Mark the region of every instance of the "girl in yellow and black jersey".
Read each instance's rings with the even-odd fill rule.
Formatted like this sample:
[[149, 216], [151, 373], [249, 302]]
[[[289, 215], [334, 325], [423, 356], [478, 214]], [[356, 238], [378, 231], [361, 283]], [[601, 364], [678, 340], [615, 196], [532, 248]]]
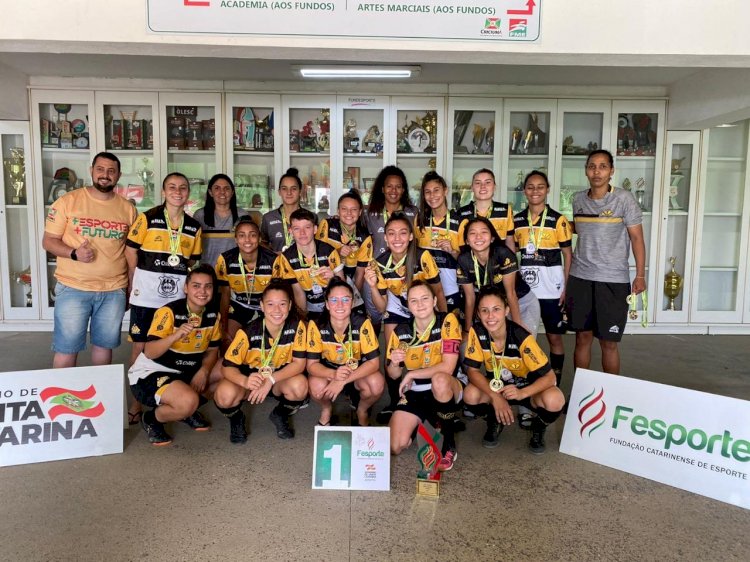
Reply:
[[345, 281], [334, 277], [325, 290], [326, 312], [318, 321], [310, 321], [307, 328], [307, 370], [309, 374], [310, 397], [322, 407], [318, 424], [324, 426], [332, 424], [332, 404], [342, 390], [348, 394], [356, 411], [358, 425], [369, 425], [369, 409], [382, 395], [384, 387], [384, 377], [379, 371], [379, 351], [378, 338], [369, 319], [362, 314], [352, 313], [353, 295], [352, 287]]
[[369, 235], [362, 219], [363, 202], [359, 194], [355, 191], [349, 191], [340, 197], [338, 203], [338, 218], [323, 219], [320, 223], [316, 235], [316, 239], [326, 242], [338, 251], [344, 266], [343, 271], [345, 278], [353, 288], [354, 295], [353, 310], [365, 313], [364, 300], [355, 285], [355, 279], [360, 251], [365, 240]]
[[253, 404], [261, 404], [270, 392], [280, 402], [272, 411], [269, 418], [276, 428], [278, 437], [282, 439], [294, 438], [294, 432], [289, 423], [289, 417], [299, 409], [307, 395], [308, 389], [307, 380], [303, 374], [305, 367], [306, 328], [303, 322], [299, 321], [294, 313], [293, 298], [289, 284], [274, 279], [263, 292], [260, 303], [262, 316], [254, 320], [247, 326], [239, 330], [224, 356], [222, 371], [224, 377], [215, 392], [214, 399], [218, 408], [230, 421], [230, 442], [243, 444], [247, 439], [244, 414], [241, 409], [241, 402], [245, 400]]
[[400, 399], [393, 407], [393, 413], [389, 424], [391, 432], [391, 450], [397, 455], [411, 444], [413, 434], [419, 423], [427, 419], [439, 423], [444, 437], [443, 448], [443, 457], [438, 466], [441, 471], [450, 470], [457, 456], [454, 435], [454, 420], [462, 392], [462, 384], [454, 375], [457, 369], [461, 336], [461, 325], [454, 313], [436, 312], [437, 300], [430, 285], [423, 281], [415, 281], [410, 288], [407, 297], [409, 309], [413, 316], [413, 320], [398, 324], [387, 342], [386, 367], [389, 381], [397, 382]]
[[415, 220], [415, 236], [418, 247], [429, 250], [440, 270], [440, 278], [448, 310], [457, 314], [463, 311], [463, 300], [457, 281], [457, 258], [459, 254], [459, 232], [460, 219], [458, 211], [449, 209], [447, 201], [448, 187], [444, 179], [434, 171], [426, 172], [422, 182], [419, 205], [419, 212]]
[[530, 451], [538, 455], [544, 452], [544, 434], [547, 426], [558, 418], [565, 402], [562, 392], [557, 388], [555, 375], [546, 356], [534, 338], [526, 329], [507, 318], [509, 309], [506, 298], [498, 287], [486, 286], [478, 293], [477, 312], [478, 319], [470, 329], [465, 356], [464, 364], [470, 383], [464, 391], [464, 401], [467, 408], [479, 416], [486, 416], [487, 428], [482, 444], [489, 449], [498, 446], [498, 437], [504, 425], [511, 425], [514, 418], [510, 405], [524, 406], [537, 414], [531, 425], [532, 434], [529, 444]]
[[271, 281], [276, 254], [270, 250], [260, 245], [260, 229], [249, 215], [240, 217], [234, 228], [234, 234], [237, 246], [221, 254], [217, 259], [216, 270], [221, 297], [220, 309], [222, 313], [224, 340], [226, 345], [232, 342], [238, 329], [246, 325], [260, 313], [260, 299], [264, 289]]

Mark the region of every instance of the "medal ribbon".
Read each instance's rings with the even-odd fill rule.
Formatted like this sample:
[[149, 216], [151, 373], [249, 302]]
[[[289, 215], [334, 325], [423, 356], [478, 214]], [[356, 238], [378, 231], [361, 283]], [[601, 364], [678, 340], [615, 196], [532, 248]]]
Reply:
[[394, 266], [393, 263], [393, 257], [392, 252], [389, 256], [387, 263], [383, 269], [383, 274], [387, 273], [394, 272], [404, 265], [408, 254], [408, 251], [401, 260]]
[[[642, 308], [641, 327], [646, 328], [648, 323], [647, 319], [648, 305], [647, 291], [645, 289], [640, 295], [642, 303]], [[637, 305], [638, 295], [634, 293], [628, 295], [626, 300], [630, 307], [630, 319], [637, 319]]]
[[[352, 245], [357, 243], [356, 236], [356, 225], [350, 232], [347, 228], [343, 223], [340, 223], [342, 234], [346, 235], [348, 239], [347, 245]], [[342, 244], [344, 244], [342, 236]]]
[[285, 244], [288, 248], [293, 242], [293, 238], [289, 227], [289, 223], [282, 205], [281, 211], [282, 223], [282, 227], [285, 240]]
[[352, 328], [350, 323], [348, 327], [348, 346], [343, 346], [346, 351], [347, 349], [347, 361], [354, 359], [353, 347]]
[[173, 256], [177, 256], [179, 251], [181, 235], [184, 223], [184, 213], [182, 213], [180, 223], [178, 228], [176, 231], [172, 227], [166, 205], [164, 208], [164, 214], [166, 223], [169, 233], [170, 254]]
[[488, 284], [488, 269], [489, 268], [485, 267], [485, 273], [483, 283], [480, 279], [479, 269], [479, 265], [478, 261], [472, 250], [471, 254], [473, 262], [476, 281], [478, 288], [480, 289]]
[[536, 253], [540, 248], [542, 233], [544, 227], [547, 215], [547, 207], [546, 204], [543, 213], [541, 217], [540, 225], [535, 234], [535, 229], [534, 229], [531, 211], [529, 208], [528, 215], [527, 219], [529, 224], [530, 234], [530, 240], [534, 245]]
[[313, 256], [313, 265], [309, 266], [307, 264], [305, 256], [302, 253], [298, 245], [297, 250], [299, 262], [301, 267], [311, 269], [313, 268], [318, 269], [319, 268], [319, 264], [317, 256], [317, 250]]
[[503, 345], [503, 349], [500, 360], [499, 365], [497, 362], [496, 356], [492, 339], [490, 337], [490, 350], [492, 369], [494, 377], [493, 378], [497, 380], [501, 380], [501, 371], [503, 364], [505, 356], [505, 345]]
[[256, 264], [251, 273], [252, 277], [252, 284], [250, 288], [248, 288], [246, 271], [244, 261], [241, 254], [240, 254], [238, 259], [238, 263], [240, 268], [243, 280], [245, 291], [246, 297], [247, 295], [248, 305], [250, 302], [250, 298], [251, 294], [254, 290], [255, 282], [255, 272], [257, 268], [257, 257], [256, 260]]
[[417, 332], [416, 321], [415, 319], [414, 325], [414, 329], [412, 339], [409, 344], [410, 347], [415, 345], [419, 345], [425, 342], [429, 336], [435, 324], [437, 316], [433, 315], [432, 320], [424, 331], [421, 336], [418, 337]]
[[266, 327], [265, 320], [263, 320], [262, 327], [261, 347], [260, 351], [261, 367], [268, 367], [272, 360], [283, 332], [283, 325], [279, 333], [279, 336], [274, 343], [270, 350], [268, 355], [266, 357], [265, 350], [265, 339]]
[[189, 306], [186, 302], [186, 306], [188, 315], [188, 323], [192, 317], [198, 317], [202, 322], [202, 315], [203, 317], [202, 311], [200, 314], [191, 311]]

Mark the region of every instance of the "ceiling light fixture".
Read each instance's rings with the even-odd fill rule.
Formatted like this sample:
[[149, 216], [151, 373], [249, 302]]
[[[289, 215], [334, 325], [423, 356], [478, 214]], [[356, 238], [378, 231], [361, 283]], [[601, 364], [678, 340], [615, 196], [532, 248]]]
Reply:
[[298, 66], [296, 65], [291, 67], [294, 72], [304, 78], [333, 79], [349, 78], [368, 79], [405, 79], [418, 75], [421, 70], [421, 66], [345, 66], [341, 65], [325, 66]]

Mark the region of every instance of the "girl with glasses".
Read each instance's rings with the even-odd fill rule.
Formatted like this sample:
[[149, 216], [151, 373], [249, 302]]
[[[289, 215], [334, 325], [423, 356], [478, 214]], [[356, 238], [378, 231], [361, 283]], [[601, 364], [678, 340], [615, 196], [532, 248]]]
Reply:
[[357, 424], [361, 426], [369, 425], [369, 409], [382, 395], [384, 388], [384, 377], [379, 371], [379, 343], [371, 322], [366, 316], [352, 312], [353, 290], [346, 281], [334, 277], [326, 289], [326, 312], [320, 320], [309, 322], [307, 332], [307, 368], [311, 398], [321, 406], [321, 412], [318, 424], [323, 426], [332, 425], [332, 404], [343, 390], [350, 398], [353, 406], [356, 410]]

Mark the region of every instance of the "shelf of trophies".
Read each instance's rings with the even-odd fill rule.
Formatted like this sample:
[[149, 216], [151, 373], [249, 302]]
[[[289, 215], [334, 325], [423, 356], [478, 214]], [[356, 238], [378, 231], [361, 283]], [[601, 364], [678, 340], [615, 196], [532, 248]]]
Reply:
[[2, 195], [0, 209], [0, 319], [9, 320], [39, 319], [39, 307], [35, 298], [38, 275], [36, 248], [38, 244], [37, 235], [34, 225], [34, 194], [30, 191], [32, 172], [26, 156], [32, 153], [31, 147], [29, 122], [9, 121], [0, 121], [0, 156], [2, 160], [2, 174], [0, 174], [0, 188]]
[[473, 198], [471, 187], [472, 177], [477, 170], [485, 168], [496, 171], [499, 160], [499, 143], [495, 142], [496, 134], [502, 115], [502, 102], [484, 99], [450, 98], [448, 113], [449, 134], [452, 130], [452, 138], [448, 145], [448, 151], [446, 179], [451, 188], [451, 206], [456, 209], [471, 202]]
[[442, 175], [443, 169], [443, 138], [444, 102], [443, 98], [401, 98], [393, 97], [390, 121], [391, 130], [395, 131], [395, 164], [402, 169], [407, 179], [409, 195], [413, 204], [419, 201], [422, 178], [428, 171], [435, 170]]

